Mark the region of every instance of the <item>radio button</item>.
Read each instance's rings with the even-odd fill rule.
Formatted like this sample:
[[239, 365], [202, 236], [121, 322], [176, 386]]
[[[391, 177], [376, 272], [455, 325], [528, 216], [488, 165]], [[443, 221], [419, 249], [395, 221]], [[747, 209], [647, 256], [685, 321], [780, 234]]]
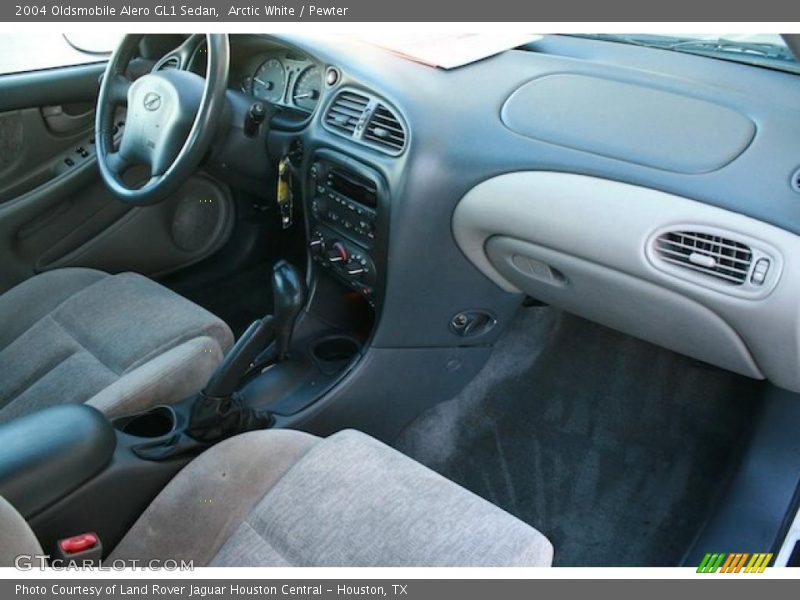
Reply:
[[324, 197], [316, 197], [312, 202], [311, 208], [315, 216], [328, 212], [327, 202]]

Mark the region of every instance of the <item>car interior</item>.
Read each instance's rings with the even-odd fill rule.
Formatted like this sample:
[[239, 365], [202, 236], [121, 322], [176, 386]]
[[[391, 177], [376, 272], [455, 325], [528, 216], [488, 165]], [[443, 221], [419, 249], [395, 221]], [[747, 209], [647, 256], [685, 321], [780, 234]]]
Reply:
[[84, 64], [0, 75], [0, 535], [0, 565], [23, 553], [78, 560], [184, 559], [213, 566], [696, 566], [709, 551], [770, 552], [782, 565], [800, 565], [800, 302], [800, 110], [796, 36], [785, 36], [780, 54], [754, 42], [740, 47], [605, 35], [549, 35], [455, 68], [441, 69], [356, 38], [289, 34], [125, 35], [116, 50]]

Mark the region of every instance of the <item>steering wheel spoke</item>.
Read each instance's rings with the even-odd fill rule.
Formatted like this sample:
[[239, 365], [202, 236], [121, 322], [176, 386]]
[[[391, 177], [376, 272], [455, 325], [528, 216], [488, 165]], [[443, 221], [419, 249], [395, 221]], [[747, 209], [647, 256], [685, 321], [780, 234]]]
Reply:
[[131, 80], [121, 74], [115, 74], [110, 82], [108, 95], [109, 101], [116, 106], [127, 106], [128, 102], [128, 91], [132, 84]]
[[123, 156], [118, 150], [114, 152], [111, 152], [106, 155], [107, 166], [113, 173], [119, 176], [123, 175], [127, 169], [128, 169], [134, 164]]

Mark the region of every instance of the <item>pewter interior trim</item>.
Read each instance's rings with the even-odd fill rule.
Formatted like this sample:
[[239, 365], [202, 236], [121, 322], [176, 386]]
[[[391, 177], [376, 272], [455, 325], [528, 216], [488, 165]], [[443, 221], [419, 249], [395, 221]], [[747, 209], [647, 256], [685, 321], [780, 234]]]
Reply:
[[[499, 287], [511, 293], [520, 291], [635, 336], [722, 367], [757, 378], [764, 377], [787, 389], [800, 392], [800, 309], [800, 271], [792, 266], [800, 251], [800, 238], [789, 232], [745, 216], [682, 197], [638, 186], [577, 174], [533, 171], [504, 174], [481, 183], [464, 195], [453, 215], [453, 232], [458, 245], [473, 264]], [[768, 251], [774, 259], [760, 292], [749, 294], [701, 273], [655, 265], [651, 251], [655, 236], [666, 229], [693, 227], [718, 232]], [[669, 328], [658, 324], [658, 319], [674, 323]]]

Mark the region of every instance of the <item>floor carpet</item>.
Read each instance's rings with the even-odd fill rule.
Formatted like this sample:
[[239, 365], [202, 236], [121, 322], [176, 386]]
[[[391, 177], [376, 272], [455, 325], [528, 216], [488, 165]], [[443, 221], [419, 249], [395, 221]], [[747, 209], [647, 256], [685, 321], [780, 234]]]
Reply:
[[508, 332], [498, 343], [487, 365], [462, 393], [423, 414], [405, 430], [396, 443], [398, 449], [524, 520], [545, 534], [554, 544], [556, 566], [674, 566], [680, 562], [727, 484], [759, 402], [762, 384], [709, 366], [570, 315], [546, 308], [523, 308]]
[[273, 308], [273, 295], [271, 283], [272, 271], [272, 263], [261, 263], [245, 269], [215, 284], [177, 290], [184, 296], [218, 316], [229, 325], [237, 339], [253, 321], [271, 313]]

